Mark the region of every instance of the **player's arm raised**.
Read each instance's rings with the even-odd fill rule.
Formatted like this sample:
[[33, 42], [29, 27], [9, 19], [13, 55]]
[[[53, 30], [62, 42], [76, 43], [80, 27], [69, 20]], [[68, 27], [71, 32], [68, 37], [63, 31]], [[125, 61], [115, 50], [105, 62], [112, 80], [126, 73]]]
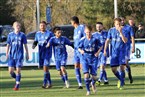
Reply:
[[117, 30], [120, 32], [120, 35], [122, 39], [122, 40], [125, 44], [127, 42], [127, 38], [123, 35], [122, 31], [122, 27], [120, 25], [120, 28], [119, 26]]

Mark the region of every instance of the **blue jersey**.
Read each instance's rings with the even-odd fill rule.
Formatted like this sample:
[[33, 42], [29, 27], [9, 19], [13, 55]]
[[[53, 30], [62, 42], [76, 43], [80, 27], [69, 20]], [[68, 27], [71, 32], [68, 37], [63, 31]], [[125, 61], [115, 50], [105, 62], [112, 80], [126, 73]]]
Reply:
[[24, 51], [23, 50], [23, 44], [27, 44], [27, 40], [25, 34], [22, 32], [20, 32], [17, 34], [13, 32], [9, 33], [7, 40], [7, 44], [9, 44], [10, 48], [9, 54], [9, 58], [14, 59], [23, 60]]
[[[78, 47], [83, 50], [84, 50], [84, 57], [92, 58], [96, 56], [94, 55], [102, 45], [101, 46], [101, 42], [100, 44], [99, 42], [95, 37], [94, 39], [93, 35], [89, 41], [86, 37], [84, 37], [80, 40], [79, 45]], [[90, 60], [91, 60], [91, 59], [90, 58]]]
[[[105, 42], [107, 38], [107, 33], [108, 35], [107, 31], [103, 31], [100, 33], [101, 32], [97, 32], [93, 33], [93, 37], [94, 37], [99, 40], [99, 42], [103, 45], [103, 49], [100, 51], [103, 52], [104, 50]], [[107, 47], [107, 52], [109, 52], [109, 49]]]
[[84, 26], [83, 25], [79, 25], [78, 27], [74, 29], [74, 37], [73, 35], [74, 43], [74, 48], [77, 49], [79, 44], [80, 39], [84, 36], [85, 36], [84, 30]]
[[39, 57], [42, 59], [50, 59], [52, 55], [52, 47], [48, 48], [46, 48], [46, 46], [49, 40], [52, 36], [54, 36], [52, 32], [46, 30], [43, 34], [41, 31], [38, 31], [35, 36], [35, 41], [39, 42], [38, 43], [39, 53]]
[[63, 36], [60, 37], [60, 38], [56, 38], [55, 36], [53, 37], [49, 40], [50, 46], [52, 45], [54, 50], [54, 54], [55, 60], [61, 59], [60, 60], [63, 58], [67, 58], [67, 56], [66, 45], [70, 45], [71, 47], [72, 44], [69, 40], [69, 39]]
[[131, 37], [134, 37], [134, 32], [131, 26], [127, 25], [126, 24], [123, 28], [124, 33], [125, 32], [127, 40], [128, 38], [127, 45], [129, 45], [131, 44]]
[[[107, 31], [103, 31], [100, 33], [101, 32], [97, 32], [93, 33], [93, 36], [98, 39], [98, 40], [103, 46], [103, 48], [99, 54], [98, 59], [98, 67], [103, 64], [104, 65], [106, 65], [106, 56], [104, 56], [103, 51], [104, 53], [105, 40], [106, 42], [108, 32]], [[108, 46], [106, 51], [107, 53], [107, 57], [109, 57], [109, 47]]]
[[[112, 53], [113, 54], [117, 56], [117, 54], [121, 51], [126, 49], [125, 46], [125, 44], [122, 40], [121, 35], [120, 37], [120, 33], [114, 26], [112, 29], [111, 27], [108, 33], [107, 39], [110, 39], [111, 41], [110, 45], [111, 43], [111, 50], [110, 48], [111, 53], [110, 53], [112, 57]], [[122, 30], [123, 35], [126, 37], [125, 34], [124, 30]]]

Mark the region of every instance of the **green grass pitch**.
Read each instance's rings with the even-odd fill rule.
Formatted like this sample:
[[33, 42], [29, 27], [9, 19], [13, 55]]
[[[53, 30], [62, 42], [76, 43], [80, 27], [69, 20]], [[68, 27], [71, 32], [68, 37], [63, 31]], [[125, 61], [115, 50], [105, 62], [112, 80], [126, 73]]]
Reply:
[[[64, 85], [60, 78], [58, 74], [60, 74], [54, 69], [50, 69], [53, 86], [51, 89], [43, 89], [41, 88], [43, 76], [43, 71], [41, 70], [36, 69], [22, 70], [22, 74], [21, 87], [19, 91], [13, 91], [12, 89], [14, 85], [15, 84], [14, 79], [10, 78], [10, 76], [6, 70], [4, 69], [3, 71], [0, 67], [0, 97], [85, 97], [86, 91], [84, 83], [83, 84], [84, 89], [82, 90], [78, 90], [77, 87], [77, 82], [75, 78], [75, 76], [74, 69], [67, 69], [69, 77], [69, 81], [71, 86], [69, 89], [63, 88]], [[132, 74], [134, 79], [134, 83], [133, 84], [129, 84], [129, 82], [127, 74], [126, 73], [126, 78], [124, 90], [120, 90], [116, 87], [117, 81], [117, 80], [114, 76], [109, 67], [106, 69], [108, 74], [109, 81], [109, 85], [107, 86], [97, 86], [97, 93], [95, 94], [91, 93], [90, 97], [145, 97], [145, 70], [144, 65], [139, 65], [141, 66], [132, 66]]]

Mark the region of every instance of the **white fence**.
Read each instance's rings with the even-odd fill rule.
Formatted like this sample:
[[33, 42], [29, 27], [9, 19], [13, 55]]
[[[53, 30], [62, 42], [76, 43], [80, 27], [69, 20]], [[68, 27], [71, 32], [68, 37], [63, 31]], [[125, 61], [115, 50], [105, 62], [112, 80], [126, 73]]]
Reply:
[[[131, 54], [131, 59], [130, 63], [145, 63], [145, 43], [135, 43], [135, 53]], [[30, 41], [28, 41], [29, 53], [30, 57], [29, 61], [24, 60], [23, 66], [24, 65], [25, 66], [38, 66], [39, 61], [38, 56], [38, 48], [37, 46], [34, 50], [30, 47], [32, 47], [32, 42]], [[6, 52], [6, 48], [5, 46], [1, 46], [0, 49], [0, 67], [7, 67]], [[67, 64], [69, 65], [73, 65], [73, 53], [74, 55], [73, 51], [73, 48], [72, 48], [69, 46], [67, 46], [68, 58]], [[51, 64], [51, 65], [55, 65], [54, 61], [54, 57], [52, 57]], [[108, 57], [107, 64], [111, 63], [109, 61], [109, 59]]]

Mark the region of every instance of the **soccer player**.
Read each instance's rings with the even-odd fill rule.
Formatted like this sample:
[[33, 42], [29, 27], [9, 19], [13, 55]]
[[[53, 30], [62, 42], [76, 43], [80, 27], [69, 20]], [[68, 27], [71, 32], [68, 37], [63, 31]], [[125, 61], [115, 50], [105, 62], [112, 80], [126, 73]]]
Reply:
[[71, 19], [71, 24], [75, 27], [74, 32], [74, 37], [73, 35], [74, 43], [74, 64], [76, 76], [77, 81], [79, 86], [78, 89], [83, 89], [82, 84], [81, 75], [80, 71], [81, 65], [81, 56], [78, 50], [78, 44], [81, 38], [85, 35], [84, 30], [84, 26], [79, 24], [79, 20], [77, 16], [73, 16]]
[[[81, 39], [79, 43], [78, 50], [82, 55], [82, 66], [84, 75], [84, 79], [86, 86], [87, 91], [86, 95], [90, 95], [90, 84], [92, 81], [92, 89], [95, 94], [96, 91], [96, 85], [95, 87], [96, 79], [97, 78], [96, 75], [97, 75], [96, 72], [97, 64], [96, 66], [97, 62], [97, 59], [98, 55], [100, 52], [102, 48], [98, 40], [92, 36], [92, 27], [87, 25], [86, 24], [85, 30], [86, 36], [85, 36], [82, 38]], [[92, 75], [91, 81], [90, 79], [90, 75]]]
[[[131, 84], [132, 82], [133, 84], [133, 80], [131, 72], [131, 68], [129, 64], [130, 59], [130, 55], [131, 51], [133, 54], [135, 51], [135, 47], [134, 34], [133, 28], [130, 26], [125, 24], [125, 20], [122, 16], [121, 19], [121, 24], [123, 28], [123, 30], [124, 30], [128, 40], [126, 44], [126, 66], [128, 74], [128, 76]], [[132, 45], [132, 50], [131, 47], [131, 43]]]
[[[105, 54], [103, 54], [105, 42], [107, 38], [107, 34], [109, 34], [107, 32], [103, 30], [103, 23], [101, 22], [97, 22], [96, 24], [96, 28], [97, 32], [93, 33], [93, 36], [99, 40], [102, 45], [103, 43], [103, 48], [99, 54], [98, 59], [98, 67], [100, 67], [100, 75], [98, 81], [99, 82], [95, 82], [99, 85], [100, 85], [102, 80], [103, 78], [104, 80], [104, 85], [105, 85], [109, 84], [107, 76], [106, 69], [105, 71], [106, 61], [107, 57], [103, 55]], [[107, 55], [109, 55], [109, 49], [107, 49]]]
[[[21, 70], [23, 63], [23, 55], [24, 57], [23, 44], [26, 52], [26, 60], [30, 59], [29, 58], [28, 48], [27, 45], [27, 41], [26, 37], [24, 33], [20, 31], [21, 29], [21, 24], [18, 22], [14, 22], [13, 25], [14, 31], [8, 34], [7, 43], [6, 52], [6, 56], [8, 60], [8, 67], [9, 73], [12, 75], [10, 76], [16, 80], [16, 83], [13, 89], [14, 90], [16, 91], [19, 90], [20, 86], [21, 76]], [[16, 67], [16, 74], [14, 71]]]
[[63, 36], [61, 36], [62, 31], [61, 31], [60, 27], [55, 27], [53, 33], [54, 31], [55, 36], [50, 39], [46, 47], [53, 46], [55, 61], [56, 65], [56, 69], [59, 71], [61, 78], [65, 84], [67, 89], [68, 87], [69, 89], [69, 85], [67, 72], [65, 68], [66, 66], [67, 60], [67, 56], [66, 45], [73, 46], [73, 43], [70, 42], [69, 39]]
[[[124, 78], [125, 74], [124, 67], [126, 63], [125, 61], [125, 57], [126, 53], [125, 54], [126, 48], [127, 38], [123, 35], [125, 35], [125, 31], [123, 29], [121, 25], [121, 20], [120, 18], [116, 18], [115, 17], [114, 22], [115, 27], [109, 29], [109, 30], [106, 42], [105, 43], [104, 53], [105, 57], [107, 55], [106, 51], [109, 43], [109, 41], [111, 46], [110, 51], [111, 60], [110, 58], [110, 64], [112, 71], [117, 78], [119, 79], [117, 87], [121, 89], [119, 90], [123, 89], [124, 83]], [[120, 66], [120, 74], [119, 71], [117, 69], [118, 66]]]
[[34, 49], [37, 45], [38, 43], [39, 55], [39, 66], [43, 66], [44, 76], [44, 78], [42, 88], [46, 89], [47, 87], [47, 89], [52, 87], [51, 80], [51, 78], [49, 70], [50, 63], [52, 55], [52, 47], [46, 48], [46, 46], [49, 40], [53, 35], [53, 33], [47, 30], [46, 29], [46, 23], [47, 22], [44, 21], [40, 22], [39, 28], [41, 28], [39, 29], [41, 30], [36, 33], [34, 42], [32, 48]]

